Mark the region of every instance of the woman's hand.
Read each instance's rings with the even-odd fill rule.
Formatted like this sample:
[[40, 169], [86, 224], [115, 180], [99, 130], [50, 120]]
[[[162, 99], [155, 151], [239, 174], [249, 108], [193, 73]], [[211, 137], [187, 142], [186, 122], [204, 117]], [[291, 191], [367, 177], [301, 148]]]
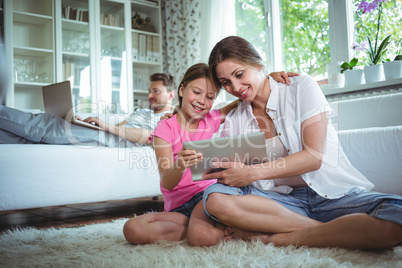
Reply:
[[179, 168], [181, 168], [185, 169], [190, 167], [196, 164], [202, 160], [204, 158], [203, 157], [202, 153], [198, 153], [194, 150], [190, 150], [182, 149], [182, 150], [178, 152], [178, 157], [176, 161], [177, 164]]
[[209, 179], [218, 179], [218, 183], [221, 183], [233, 187], [242, 187], [246, 186], [259, 179], [258, 174], [259, 167], [255, 165], [247, 165], [243, 163], [239, 162], [215, 162], [212, 164], [214, 168], [225, 168], [225, 170], [218, 172], [206, 174], [203, 175], [202, 180]]
[[167, 113], [159, 118], [161, 119], [159, 120], [170, 119], [172, 116], [173, 118], [173, 113]]
[[290, 82], [289, 77], [298, 76], [300, 76], [300, 74], [295, 72], [290, 72], [282, 71], [280, 72], [273, 72], [269, 74], [275, 81], [282, 83], [287, 83], [285, 84], [290, 85]]

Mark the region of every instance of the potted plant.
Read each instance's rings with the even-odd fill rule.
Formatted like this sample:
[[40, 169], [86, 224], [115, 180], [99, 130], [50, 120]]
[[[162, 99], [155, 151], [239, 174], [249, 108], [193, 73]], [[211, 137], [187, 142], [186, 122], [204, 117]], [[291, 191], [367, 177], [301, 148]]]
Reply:
[[363, 1], [358, 5], [358, 10], [364, 14], [369, 13], [374, 10], [378, 8], [377, 27], [375, 40], [374, 44], [368, 35], [367, 38], [368, 44], [365, 48], [367, 55], [367, 60], [369, 65], [364, 67], [364, 71], [366, 83], [378, 82], [384, 79], [384, 73], [382, 63], [383, 58], [387, 50], [387, 47], [390, 42], [391, 35], [389, 35], [381, 42], [379, 42], [378, 37], [379, 35], [383, 1], [374, 0], [370, 3]]
[[397, 54], [394, 59], [395, 60], [391, 61], [384, 62], [383, 66], [384, 70], [385, 78], [388, 80], [402, 78], [402, 39], [400, 39], [398, 43], [398, 49]]
[[363, 70], [359, 69], [353, 69], [357, 66], [358, 60], [357, 58], [353, 58], [350, 62], [345, 62], [341, 64], [341, 69], [340, 73], [344, 73], [345, 77], [345, 82], [346, 86], [351, 86], [360, 85], [364, 83], [363, 72]]

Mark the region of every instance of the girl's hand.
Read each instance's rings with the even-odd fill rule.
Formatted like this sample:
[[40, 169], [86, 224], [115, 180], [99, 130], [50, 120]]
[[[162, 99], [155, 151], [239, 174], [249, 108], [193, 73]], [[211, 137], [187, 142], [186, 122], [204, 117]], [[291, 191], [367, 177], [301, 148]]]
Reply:
[[242, 187], [246, 186], [255, 181], [258, 180], [258, 172], [259, 168], [255, 166], [249, 165], [239, 162], [214, 162], [212, 165], [216, 168], [225, 168], [225, 170], [219, 172], [206, 174], [203, 175], [202, 180], [208, 179], [212, 179], [217, 178], [218, 182], [232, 187]]
[[269, 74], [275, 81], [282, 83], [287, 83], [285, 84], [290, 85], [290, 82], [289, 77], [298, 76], [300, 76], [300, 74], [295, 72], [290, 72], [282, 71], [280, 72], [273, 72]]
[[178, 152], [178, 157], [176, 161], [178, 166], [184, 169], [188, 168], [194, 165], [199, 162], [203, 159], [203, 157], [202, 153], [198, 153], [194, 150], [188, 150], [182, 149], [182, 150]]

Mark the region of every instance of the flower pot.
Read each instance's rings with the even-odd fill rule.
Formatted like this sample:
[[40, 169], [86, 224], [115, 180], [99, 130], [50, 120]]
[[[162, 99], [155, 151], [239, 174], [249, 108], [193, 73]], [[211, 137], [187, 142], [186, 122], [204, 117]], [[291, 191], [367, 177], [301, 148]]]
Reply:
[[366, 83], [372, 83], [382, 81], [384, 80], [384, 74], [383, 65], [371, 65], [369, 66], [365, 66], [364, 68], [364, 72]]
[[363, 70], [355, 69], [357, 70], [348, 70], [344, 72], [345, 78], [345, 82], [346, 86], [354, 86], [364, 84]]
[[383, 64], [384, 72], [386, 80], [390, 80], [395, 79], [402, 78], [402, 60], [395, 60], [397, 61], [386, 62]]

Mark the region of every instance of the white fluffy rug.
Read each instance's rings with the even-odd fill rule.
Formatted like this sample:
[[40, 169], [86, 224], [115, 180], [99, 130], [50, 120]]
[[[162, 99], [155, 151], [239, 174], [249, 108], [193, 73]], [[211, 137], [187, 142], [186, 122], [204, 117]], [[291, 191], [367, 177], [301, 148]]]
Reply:
[[45, 230], [27, 229], [6, 232], [0, 236], [0, 267], [140, 267], [278, 267], [402, 267], [402, 247], [396, 247], [394, 251], [368, 252], [337, 249], [296, 248], [292, 247], [279, 248], [257, 242], [253, 243], [238, 241], [223, 242], [213, 247], [207, 248], [190, 247], [187, 241], [175, 242], [167, 242], [143, 246], [135, 246], [127, 243], [122, 234], [125, 218], [113, 222], [90, 225], [78, 228], [49, 229]]

